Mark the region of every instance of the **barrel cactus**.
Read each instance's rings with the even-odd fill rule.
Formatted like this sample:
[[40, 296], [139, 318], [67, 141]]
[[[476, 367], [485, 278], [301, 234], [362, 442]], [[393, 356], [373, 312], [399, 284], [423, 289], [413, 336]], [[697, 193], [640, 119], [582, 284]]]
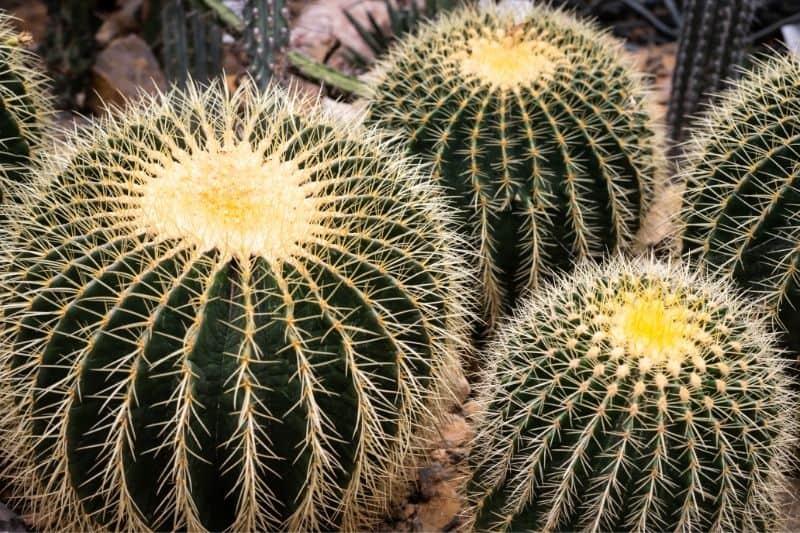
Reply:
[[486, 315], [490, 323], [513, 305], [518, 295], [552, 273], [568, 269], [578, 258], [602, 256], [605, 252], [629, 245], [639, 226], [641, 216], [649, 199], [658, 158], [647, 95], [639, 74], [630, 67], [617, 41], [591, 25], [548, 7], [534, 7], [522, 12], [462, 8], [422, 28], [417, 35], [406, 37], [378, 67], [370, 85], [370, 122], [402, 133], [412, 151], [434, 165], [434, 179], [446, 189], [457, 209], [456, 219], [479, 251], [478, 260], [484, 288]]
[[795, 352], [800, 350], [800, 201], [800, 60], [787, 55], [761, 64], [719, 100], [719, 104], [710, 109], [688, 149], [688, 161], [684, 171], [688, 186], [683, 215], [683, 249], [689, 258], [734, 279], [754, 294], [761, 296], [786, 327], [789, 343]]
[[773, 334], [769, 333], [762, 309], [741, 298], [726, 281], [710, 280], [683, 268], [644, 260], [615, 260], [606, 265], [584, 265], [573, 275], [535, 294], [502, 328], [491, 353], [493, 363], [479, 396], [485, 410], [474, 450], [474, 473], [469, 485], [470, 521], [478, 531], [771, 531], [776, 520], [785, 468], [792, 462], [798, 402], [788, 383]]
[[48, 82], [39, 69], [38, 59], [24, 46], [24, 37], [14, 30], [9, 16], [0, 10], [0, 169], [9, 180], [20, 181], [25, 179], [30, 157], [40, 146], [51, 110], [51, 106], [47, 93]]
[[417, 445], [436, 424], [458, 380], [469, 272], [459, 262], [461, 240], [451, 231], [437, 192], [381, 133], [344, 123], [275, 86], [261, 94], [247, 87], [230, 95], [215, 84], [205, 92], [193, 85], [133, 106], [118, 118], [106, 118], [42, 163], [41, 178], [20, 192], [26, 201], [8, 213], [18, 228], [3, 239], [0, 338], [0, 397], [8, 404], [0, 422], [0, 449], [12, 464], [2, 475], [33, 525], [41, 529], [293, 531], [365, 528], [380, 513], [415, 461]]

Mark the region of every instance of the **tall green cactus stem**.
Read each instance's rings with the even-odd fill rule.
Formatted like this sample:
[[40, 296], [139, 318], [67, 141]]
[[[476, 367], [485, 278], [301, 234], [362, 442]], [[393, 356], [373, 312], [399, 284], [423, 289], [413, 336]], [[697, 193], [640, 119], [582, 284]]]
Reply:
[[403, 133], [412, 151], [434, 164], [434, 180], [445, 187], [457, 209], [456, 219], [477, 245], [489, 323], [513, 306], [516, 296], [554, 272], [570, 268], [577, 258], [595, 257], [629, 244], [638, 229], [640, 219], [650, 195], [658, 156], [644, 87], [621, 53], [620, 43], [590, 25], [547, 7], [534, 7], [519, 20], [510, 13], [465, 8], [443, 16], [402, 41], [379, 67], [371, 88], [372, 100], [368, 121]]
[[388, 499], [409, 474], [422, 438], [436, 426], [460, 373], [458, 355], [464, 344], [465, 302], [470, 301], [458, 238], [447, 226], [447, 214], [436, 191], [382, 134], [340, 121], [275, 87], [261, 93], [247, 86], [230, 96], [215, 85], [202, 95], [196, 87], [145, 100], [117, 118], [107, 118], [43, 164], [41, 178], [10, 216], [20, 228], [3, 236], [0, 340], [0, 397], [7, 405], [0, 423], [0, 448], [12, 465], [3, 475], [33, 525], [40, 529], [77, 530], [302, 531], [367, 529], [386, 508]]
[[701, 111], [701, 106], [710, 96], [723, 90], [725, 80], [735, 78], [744, 58], [747, 38], [753, 23], [756, 7], [756, 0], [687, 0], [684, 7], [679, 48], [673, 79], [667, 120], [670, 137], [674, 142], [684, 142], [689, 119]]
[[213, 15], [195, 3], [190, 3], [188, 12], [183, 0], [171, 0], [161, 8], [162, 57], [167, 77], [179, 87], [185, 87], [190, 79], [206, 84], [223, 73], [223, 55], [222, 30], [214, 21]]
[[0, 171], [7, 180], [19, 182], [27, 179], [30, 159], [41, 146], [52, 111], [51, 104], [48, 94], [48, 81], [41, 71], [38, 59], [24, 47], [23, 38], [13, 29], [8, 15], [0, 10]]
[[250, 72], [258, 87], [264, 89], [276, 75], [279, 79], [283, 74], [290, 35], [288, 21], [289, 13], [284, 0], [246, 0], [244, 5], [245, 35], [245, 47], [251, 59]]
[[664, 265], [648, 260], [618, 260], [602, 266], [584, 264], [575, 274], [535, 294], [501, 330], [488, 358], [492, 363], [478, 396], [485, 409], [473, 451], [474, 474], [469, 485], [470, 523], [478, 531], [775, 531], [786, 470], [793, 462], [799, 405], [763, 313], [723, 281], [709, 280], [682, 267]]
[[688, 149], [688, 160], [683, 173], [688, 185], [683, 214], [683, 249], [689, 258], [734, 279], [753, 293], [763, 297], [773, 313], [785, 324], [789, 346], [796, 352], [800, 352], [800, 61], [788, 55], [760, 65], [732, 90], [724, 95], [704, 120]]

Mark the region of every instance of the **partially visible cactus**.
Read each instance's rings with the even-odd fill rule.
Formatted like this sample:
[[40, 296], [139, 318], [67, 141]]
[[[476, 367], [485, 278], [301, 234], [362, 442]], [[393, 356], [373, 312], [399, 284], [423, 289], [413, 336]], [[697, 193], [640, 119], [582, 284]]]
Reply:
[[24, 47], [23, 38], [12, 28], [8, 15], [0, 10], [0, 171], [7, 180], [19, 182], [27, 179], [29, 160], [42, 144], [52, 110], [48, 93], [49, 82], [41, 71], [38, 59]]
[[682, 267], [659, 264], [645, 259], [632, 261], [617, 259], [604, 266], [584, 265], [573, 275], [534, 294], [503, 327], [488, 356], [491, 365], [479, 392], [479, 403], [485, 407], [473, 451], [474, 472], [469, 485], [469, 524], [479, 531], [778, 531], [785, 477], [794, 460], [799, 405], [763, 311], [733, 290], [728, 282], [707, 279]]
[[167, 78], [179, 87], [185, 87], [190, 79], [206, 84], [215, 78], [222, 76], [223, 54], [223, 31], [215, 22], [213, 15], [194, 2], [189, 3], [188, 10], [184, 0], [170, 0], [161, 7], [162, 60]]
[[245, 0], [243, 16], [245, 23], [245, 47], [251, 59], [250, 72], [258, 87], [264, 89], [274, 77], [279, 80], [285, 75], [286, 63], [286, 54], [289, 44], [290, 32], [288, 23], [289, 13], [284, 0]]
[[215, 84], [203, 94], [195, 87], [148, 99], [70, 139], [63, 151], [45, 160], [37, 183], [21, 191], [26, 201], [8, 213], [17, 228], [0, 238], [3, 290], [0, 294], [0, 452], [12, 464], [0, 473], [0, 486], [11, 483], [16, 503], [38, 530], [348, 531], [370, 529], [410, 473], [422, 439], [435, 428], [458, 376], [469, 290], [459, 239], [451, 230], [437, 190], [379, 132], [343, 122], [275, 87], [261, 93], [246, 85], [231, 96]]
[[101, 22], [96, 12], [99, 0], [46, 0], [49, 19], [46, 60], [54, 77], [54, 93], [69, 100], [68, 104], [77, 107], [83, 106], [91, 78], [89, 74], [97, 53], [97, 45], [95, 41], [95, 34]]
[[621, 44], [593, 26], [552, 8], [537, 6], [521, 15], [491, 9], [486, 12], [465, 8], [443, 16], [402, 41], [379, 66], [373, 83], [368, 121], [402, 133], [412, 151], [434, 164], [434, 180], [445, 187], [457, 209], [455, 218], [480, 250], [478, 259], [484, 287], [486, 314], [490, 324], [512, 307], [518, 295], [554, 273], [571, 268], [576, 259], [601, 255], [630, 245], [650, 197], [659, 158], [646, 91], [638, 74], [623, 57]]
[[800, 60], [787, 55], [761, 64], [711, 109], [688, 149], [688, 160], [683, 173], [688, 185], [683, 214], [683, 249], [690, 259], [732, 278], [756, 295], [764, 298], [770, 309], [785, 325], [789, 347], [800, 354]]
[[756, 8], [756, 0], [687, 0], [684, 5], [678, 53], [673, 78], [667, 120], [670, 137], [674, 142], [684, 141], [689, 120], [701, 111], [701, 106], [707, 99], [723, 90], [725, 80], [735, 78], [744, 59], [747, 38], [752, 27]]

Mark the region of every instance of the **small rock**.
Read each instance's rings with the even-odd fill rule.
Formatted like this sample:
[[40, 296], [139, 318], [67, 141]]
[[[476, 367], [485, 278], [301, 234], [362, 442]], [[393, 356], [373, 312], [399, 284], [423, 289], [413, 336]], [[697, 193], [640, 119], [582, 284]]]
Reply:
[[132, 34], [112, 40], [109, 46], [98, 55], [97, 60], [92, 69], [92, 93], [89, 98], [88, 106], [94, 113], [101, 113], [105, 111], [104, 103], [122, 106], [129, 99], [136, 99], [142, 91], [153, 93], [157, 90], [164, 90], [167, 86], [167, 81], [155, 57], [146, 42], [136, 35]]
[[468, 397], [471, 391], [471, 387], [465, 376], [461, 376], [458, 380], [455, 385], [455, 391], [457, 395], [459, 403], [463, 403]]
[[48, 26], [49, 17], [45, 3], [41, 0], [26, 0], [19, 5], [9, 8], [9, 14], [13, 17], [12, 22], [17, 28], [18, 31], [28, 32], [36, 43], [43, 43], [51, 30]]
[[447, 473], [442, 465], [438, 462], [430, 465], [420, 470], [419, 477], [419, 491], [420, 495], [424, 501], [428, 501], [436, 495], [438, 494], [439, 486], [440, 482], [447, 478]]
[[459, 495], [452, 483], [445, 483], [440, 486], [437, 495], [427, 502], [423, 504], [418, 505], [417, 512], [414, 520], [415, 526], [415, 531], [431, 532], [432, 531], [441, 531], [452, 529], [452, 524], [457, 518], [461, 511], [462, 503]]
[[481, 406], [478, 402], [474, 400], [470, 400], [465, 403], [462, 408], [465, 417], [470, 418], [474, 417], [481, 412]]
[[14, 533], [27, 531], [24, 523], [20, 517], [8, 509], [4, 504], [0, 503], [0, 531], [7, 533]]

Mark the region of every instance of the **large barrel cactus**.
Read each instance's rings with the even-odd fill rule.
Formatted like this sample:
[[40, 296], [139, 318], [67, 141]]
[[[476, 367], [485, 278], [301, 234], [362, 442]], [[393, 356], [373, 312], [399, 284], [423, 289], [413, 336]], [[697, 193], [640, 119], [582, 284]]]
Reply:
[[639, 76], [622, 56], [621, 45], [606, 34], [562, 12], [546, 7], [534, 7], [521, 15], [503, 11], [462, 8], [422, 28], [417, 36], [408, 36], [385, 58], [372, 82], [369, 121], [403, 133], [412, 150], [434, 164], [434, 179], [445, 187], [457, 207], [457, 220], [479, 249], [479, 261], [485, 293], [484, 301], [489, 322], [512, 307], [518, 294], [554, 272], [570, 268], [577, 258], [598, 256], [631, 243], [651, 192], [657, 157], [646, 94]]
[[23, 37], [13, 29], [8, 15], [0, 10], [0, 170], [9, 180], [20, 181], [25, 179], [30, 158], [41, 144], [51, 110], [47, 89], [48, 82], [39, 69], [38, 59], [24, 46]]
[[785, 468], [792, 462], [798, 404], [761, 310], [734, 293], [726, 282], [708, 280], [681, 267], [663, 265], [647, 260], [615, 260], [604, 266], [583, 266], [573, 275], [535, 294], [502, 329], [491, 353], [493, 363], [479, 396], [485, 410], [474, 450], [474, 473], [469, 486], [472, 525], [479, 531], [775, 531]]
[[688, 186], [683, 217], [683, 250], [692, 260], [700, 261], [710, 268], [734, 279], [754, 294], [762, 297], [787, 328], [789, 342], [794, 351], [800, 351], [800, 61], [787, 55], [761, 64], [732, 90], [721, 98], [718, 105], [710, 109], [688, 150], [688, 162], [684, 170]]
[[458, 237], [450, 232], [437, 193], [381, 134], [343, 123], [275, 87], [260, 95], [247, 87], [231, 95], [215, 86], [203, 93], [192, 86], [133, 106], [120, 117], [105, 119], [43, 163], [40, 180], [21, 191], [25, 202], [8, 213], [18, 229], [3, 236], [0, 338], [0, 450], [12, 464], [2, 475], [32, 524], [42, 529], [294, 531], [366, 528], [385, 507], [393, 489], [408, 475], [417, 441], [434, 428], [459, 376], [458, 352], [463, 346], [463, 307], [469, 300]]

